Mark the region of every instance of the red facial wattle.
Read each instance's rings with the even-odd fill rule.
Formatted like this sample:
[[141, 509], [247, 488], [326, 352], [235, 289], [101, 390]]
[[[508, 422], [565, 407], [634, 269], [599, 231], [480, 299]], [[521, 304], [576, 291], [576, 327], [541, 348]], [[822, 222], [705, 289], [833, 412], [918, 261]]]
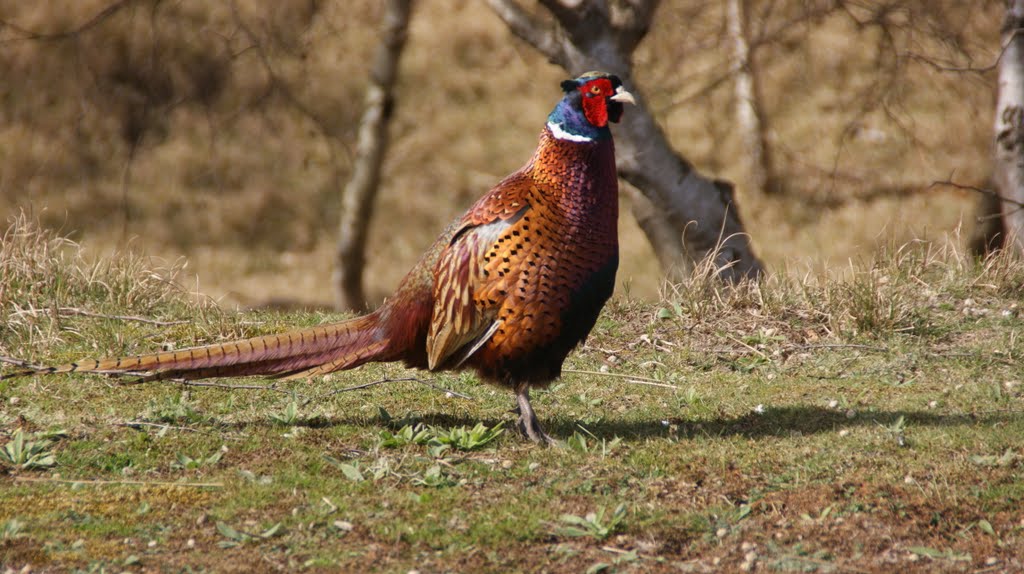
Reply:
[[606, 78], [599, 78], [588, 82], [579, 87], [582, 97], [582, 104], [584, 113], [589, 123], [596, 127], [603, 127], [607, 126], [609, 119], [607, 104], [607, 98], [614, 95], [615, 91], [610, 80]]

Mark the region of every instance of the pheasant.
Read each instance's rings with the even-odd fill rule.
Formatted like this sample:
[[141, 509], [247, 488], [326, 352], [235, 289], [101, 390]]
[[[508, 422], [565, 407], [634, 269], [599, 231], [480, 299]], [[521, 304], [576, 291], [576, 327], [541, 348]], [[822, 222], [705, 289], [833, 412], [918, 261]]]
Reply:
[[334, 324], [206, 346], [120, 358], [90, 360], [10, 374], [2, 378], [38, 373], [95, 372], [138, 375], [150, 380], [266, 375], [282, 378], [313, 377], [374, 362], [402, 361], [408, 366], [432, 371], [474, 368], [483, 380], [512, 390], [516, 396], [519, 431], [534, 442], [555, 442], [542, 428], [530, 403], [529, 389], [546, 387], [559, 376], [567, 353], [585, 340], [613, 289], [618, 262], [617, 220], [618, 214], [617, 179], [610, 122], [619, 122], [625, 103], [636, 103], [617, 76], [591, 71], [561, 84], [564, 94], [549, 116], [534, 154], [527, 164], [498, 183], [440, 235], [382, 306], [367, 315]]

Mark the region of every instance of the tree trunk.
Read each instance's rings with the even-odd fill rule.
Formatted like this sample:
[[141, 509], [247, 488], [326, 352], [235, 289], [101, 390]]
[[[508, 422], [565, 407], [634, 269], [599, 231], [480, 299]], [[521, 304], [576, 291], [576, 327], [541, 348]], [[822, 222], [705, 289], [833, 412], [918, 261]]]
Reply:
[[396, 80], [399, 62], [406, 40], [412, 0], [388, 0], [385, 9], [380, 45], [377, 50], [364, 102], [364, 111], [359, 128], [355, 162], [352, 175], [343, 192], [339, 234], [336, 250], [336, 266], [334, 277], [337, 308], [363, 310], [367, 303], [363, 286], [363, 277], [366, 260], [365, 254], [369, 226], [380, 181], [381, 168], [388, 144], [388, 127], [394, 104], [393, 88]]
[[1003, 225], [1002, 206], [1003, 202], [998, 194], [983, 193], [976, 207], [975, 222], [968, 243], [971, 252], [980, 257], [984, 257], [1004, 247], [1005, 232]]
[[995, 176], [996, 188], [1002, 200], [1001, 211], [1005, 233], [1004, 246], [1024, 255], [1024, 0], [1012, 0], [1008, 3], [1002, 31], [1002, 43], [1004, 48], [999, 65], [998, 97], [995, 124]]
[[653, 249], [667, 281], [674, 283], [679, 283], [692, 271], [692, 263], [684, 256], [684, 252], [674, 247], [679, 244], [679, 234], [677, 230], [658, 208], [633, 186], [627, 187], [634, 217]]
[[632, 80], [632, 53], [646, 34], [658, 3], [654, 0], [634, 0], [611, 8], [606, 0], [539, 0], [554, 19], [553, 24], [527, 11], [515, 0], [488, 0], [492, 9], [514, 33], [573, 75], [596, 69], [616, 74], [626, 83], [638, 103], [625, 112], [621, 125], [615, 129], [618, 173], [641, 192], [654, 208], [640, 204], [633, 210], [653, 246], [667, 274], [679, 272], [679, 261], [686, 261], [689, 267], [706, 258], [711, 258], [723, 279], [730, 281], [757, 277], [762, 269], [738, 216], [729, 185], [719, 185], [698, 173], [689, 162], [674, 151], [647, 107], [639, 89]]
[[[638, 189], [658, 208], [659, 226], [671, 226], [675, 231], [673, 246], [688, 263], [687, 267], [692, 268], [705, 258], [711, 258], [723, 279], [730, 281], [757, 277], [761, 271], [761, 263], [755, 256], [733, 200], [731, 186], [721, 185], [697, 172], [691, 164], [673, 150], [666, 137], [649, 112], [637, 90], [633, 90], [638, 104], [635, 109], [627, 110], [616, 136], [618, 169], [621, 176]], [[622, 70], [614, 67], [597, 65], [573, 69], [572, 74], [591, 68]], [[624, 80], [631, 83], [627, 71], [619, 71]], [[663, 269], [669, 275], [677, 269]], [[667, 250], [665, 245], [654, 250]], [[681, 259], [678, 255], [669, 260]]]
[[752, 187], [765, 194], [774, 194], [781, 191], [778, 178], [775, 172], [773, 156], [768, 140], [766, 123], [763, 112], [763, 102], [755, 54], [750, 42], [749, 21], [749, 0], [728, 0], [728, 23], [729, 35], [732, 41], [735, 79], [734, 83], [736, 112], [736, 124], [743, 142], [745, 167]]

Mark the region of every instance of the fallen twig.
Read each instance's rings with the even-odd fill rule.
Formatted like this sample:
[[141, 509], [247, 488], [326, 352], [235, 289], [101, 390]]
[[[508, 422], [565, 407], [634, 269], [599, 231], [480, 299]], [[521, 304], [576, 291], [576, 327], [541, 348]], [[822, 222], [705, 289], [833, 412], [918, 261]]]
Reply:
[[193, 432], [203, 432], [196, 429], [178, 426], [140, 421], [125, 421], [127, 422], [110, 423], [114, 426], [120, 426], [132, 428], [137, 428], [145, 426], [154, 427], [162, 429], [179, 430]]
[[730, 336], [728, 338], [734, 342], [746, 348], [751, 352], [756, 354], [762, 357], [763, 359], [770, 360], [769, 356], [763, 352], [756, 348], [734, 337]]
[[602, 376], [623, 379], [627, 383], [668, 388], [679, 390], [678, 386], [662, 382], [655, 379], [634, 375], [574, 369], [563, 369], [563, 373], [569, 373]]
[[[271, 391], [288, 395], [294, 395], [299, 394], [286, 389], [278, 388], [276, 384], [264, 385], [231, 384], [180, 379], [163, 379], [183, 386], [219, 388], [233, 390], [258, 390]], [[139, 381], [129, 381], [124, 384], [142, 384], [150, 381], [141, 380]], [[137, 374], [133, 372], [131, 375]]]
[[4, 356], [0, 356], [0, 363], [5, 363], [20, 367], [36, 370], [42, 370], [46, 368], [44, 367], [33, 364], [28, 361], [12, 357]]
[[71, 484], [114, 485], [168, 486], [204, 488], [223, 488], [224, 483], [191, 483], [164, 481], [111, 480], [79, 479], [69, 479], [42, 477], [32, 477], [14, 476], [15, 482], [45, 482]]

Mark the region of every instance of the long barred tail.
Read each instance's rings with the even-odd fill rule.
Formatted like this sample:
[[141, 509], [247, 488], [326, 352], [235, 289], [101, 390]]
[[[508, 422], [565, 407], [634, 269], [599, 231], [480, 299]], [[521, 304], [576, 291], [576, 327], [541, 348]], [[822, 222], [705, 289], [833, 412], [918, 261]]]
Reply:
[[355, 367], [364, 363], [377, 360], [389, 360], [389, 340], [375, 313], [346, 321], [307, 329], [179, 350], [127, 357], [83, 360], [61, 366], [33, 368], [0, 376], [0, 380], [34, 374], [83, 372], [141, 376], [142, 380], [185, 379], [254, 375], [269, 375], [285, 378], [307, 377]]

